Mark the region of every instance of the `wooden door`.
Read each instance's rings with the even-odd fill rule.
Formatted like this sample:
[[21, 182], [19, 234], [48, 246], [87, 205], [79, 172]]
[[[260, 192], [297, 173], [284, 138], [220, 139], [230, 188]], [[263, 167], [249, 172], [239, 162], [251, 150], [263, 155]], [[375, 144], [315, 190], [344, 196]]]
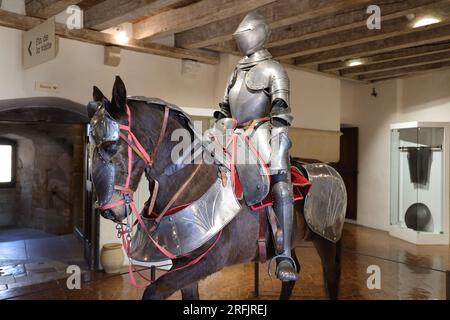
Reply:
[[347, 190], [347, 207], [346, 218], [352, 220], [357, 220], [357, 187], [358, 165], [358, 127], [347, 127], [345, 128], [341, 128], [340, 147], [340, 161], [331, 165], [339, 172], [343, 179]]

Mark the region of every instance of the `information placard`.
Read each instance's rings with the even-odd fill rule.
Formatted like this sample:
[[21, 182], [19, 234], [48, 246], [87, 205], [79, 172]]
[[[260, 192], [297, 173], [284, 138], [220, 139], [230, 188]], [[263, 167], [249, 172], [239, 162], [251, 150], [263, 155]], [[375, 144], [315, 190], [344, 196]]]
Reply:
[[55, 24], [55, 18], [53, 17], [32, 29], [24, 33], [23, 40], [23, 63], [25, 70], [56, 58], [56, 47]]

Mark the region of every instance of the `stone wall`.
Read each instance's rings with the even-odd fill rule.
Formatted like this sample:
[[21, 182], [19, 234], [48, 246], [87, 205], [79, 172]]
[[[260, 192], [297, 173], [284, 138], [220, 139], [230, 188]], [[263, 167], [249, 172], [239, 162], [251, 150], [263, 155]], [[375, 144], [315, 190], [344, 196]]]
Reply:
[[17, 144], [17, 182], [14, 188], [0, 188], [0, 227], [22, 227], [39, 229], [52, 234], [65, 234], [72, 233], [75, 225], [82, 223], [83, 201], [83, 139], [84, 127], [80, 125], [72, 125], [40, 123], [36, 124], [0, 124], [0, 136], [14, 140]]

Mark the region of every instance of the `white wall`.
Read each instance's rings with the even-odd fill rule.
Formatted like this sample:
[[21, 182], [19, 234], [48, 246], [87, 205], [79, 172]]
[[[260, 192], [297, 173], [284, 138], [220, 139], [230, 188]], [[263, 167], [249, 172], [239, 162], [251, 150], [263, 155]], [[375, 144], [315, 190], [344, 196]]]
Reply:
[[353, 122], [353, 105], [354, 101], [353, 97], [355, 82], [345, 81], [341, 81], [341, 99], [340, 106], [341, 104], [340, 115], [340, 121], [341, 125], [350, 124]]
[[[390, 80], [370, 85], [346, 83], [342, 85], [345, 91], [341, 96], [346, 97], [342, 103], [341, 116], [341, 122], [351, 124], [359, 127], [359, 153], [358, 198], [358, 224], [388, 231], [389, 223], [389, 181], [390, 124], [397, 122], [414, 121], [450, 121], [450, 69], [395, 80]], [[377, 89], [378, 95], [377, 99], [371, 96], [373, 86]]]
[[0, 40], [2, 44], [0, 48], [0, 99], [34, 96], [49, 96], [47, 92], [38, 92], [34, 90], [35, 81], [46, 81], [59, 84], [59, 92], [53, 95], [64, 97], [84, 104], [92, 98], [92, 86], [96, 85], [104, 91], [105, 95], [110, 96], [115, 75], [120, 75], [127, 86], [129, 95], [137, 95], [156, 96], [174, 103], [189, 107], [211, 107], [214, 103], [214, 93], [215, 66], [202, 64], [196, 77], [181, 74], [181, 60], [149, 55], [130, 51], [122, 50], [122, 57], [120, 66], [116, 68], [103, 65], [103, 46], [94, 45], [60, 38], [59, 51], [57, 58], [49, 62], [27, 70], [22, 70], [21, 39], [22, 32], [15, 30], [0, 27]]
[[401, 94], [401, 103], [400, 107], [402, 115], [401, 121], [421, 120], [422, 121], [450, 121], [450, 69], [449, 69], [408, 78], [403, 79], [403, 91]]

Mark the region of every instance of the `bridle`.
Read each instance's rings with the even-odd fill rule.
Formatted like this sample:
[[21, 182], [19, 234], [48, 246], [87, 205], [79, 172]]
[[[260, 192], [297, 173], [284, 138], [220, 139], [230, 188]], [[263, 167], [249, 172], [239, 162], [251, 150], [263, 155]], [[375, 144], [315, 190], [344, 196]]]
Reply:
[[114, 190], [116, 190], [123, 195], [123, 199], [112, 202], [102, 205], [99, 209], [102, 211], [120, 206], [126, 204], [132, 204], [133, 200], [132, 196], [134, 192], [130, 187], [130, 183], [132, 171], [133, 155], [133, 151], [144, 161], [146, 168], [152, 168], [157, 155], [164, 138], [167, 128], [169, 114], [170, 110], [168, 106], [165, 106], [162, 126], [160, 130], [159, 136], [152, 155], [151, 157], [144, 148], [131, 130], [131, 112], [127, 103], [126, 110], [128, 124], [126, 125], [119, 124], [119, 138], [127, 143], [127, 177], [123, 186], [117, 185], [114, 186]]
[[[131, 236], [132, 230], [136, 223], [132, 226], [130, 219], [132, 214], [136, 215], [137, 221], [141, 227], [147, 234], [149, 238], [162, 253], [167, 257], [171, 259], [177, 258], [154, 240], [136, 208], [133, 197], [134, 192], [130, 187], [131, 176], [133, 171], [133, 152], [143, 160], [147, 168], [152, 168], [157, 155], [164, 138], [166, 132], [170, 110], [168, 106], [164, 106], [164, 113], [163, 120], [158, 139], [152, 155], [150, 156], [131, 130], [131, 111], [127, 103], [126, 105], [127, 125], [119, 124], [119, 138], [127, 143], [127, 174], [124, 186], [118, 185], [114, 185], [114, 189], [122, 195], [122, 199], [104, 204], [99, 209], [103, 211], [124, 205], [126, 210], [131, 209], [131, 214], [128, 212], [126, 213], [127, 223], [117, 223], [116, 228], [118, 232], [118, 237], [121, 237], [124, 242], [124, 247], [128, 253], [131, 246]], [[151, 196], [156, 199], [156, 192]]]
[[[131, 260], [129, 256], [131, 245], [131, 236], [133, 228], [138, 223], [157, 249], [169, 259], [176, 259], [177, 257], [162, 246], [151, 236], [151, 233], [178, 197], [187, 187], [197, 172], [200, 166], [196, 169], [169, 201], [164, 209], [155, 220], [156, 224], [150, 231], [145, 224], [135, 205], [133, 198], [134, 191], [130, 187], [131, 175], [133, 171], [133, 152], [144, 161], [146, 169], [151, 169], [154, 164], [165, 135], [167, 130], [170, 109], [166, 104], [164, 107], [164, 112], [162, 124], [157, 141], [152, 154], [150, 156], [131, 130], [131, 111], [127, 103], [126, 105], [127, 125], [118, 124], [119, 138], [127, 143], [127, 175], [124, 185], [114, 185], [114, 189], [122, 195], [122, 199], [104, 204], [98, 208], [103, 211], [124, 205], [126, 210], [131, 209], [131, 213], [126, 212], [127, 223], [117, 223], [116, 228], [118, 233], [118, 237], [122, 239], [123, 246], [129, 259], [129, 272], [132, 286], [139, 287], [136, 283], [133, 273]], [[194, 265], [204, 257], [217, 243], [220, 238], [222, 231], [220, 231], [219, 235], [212, 245], [204, 252], [186, 265], [170, 270], [168, 273]], [[158, 192], [159, 184], [155, 179], [155, 186], [148, 201], [149, 205], [146, 209], [148, 213], [152, 213], [154, 208]], [[135, 215], [137, 220], [132, 225], [131, 220], [131, 214]], [[144, 279], [149, 280], [138, 272]]]

